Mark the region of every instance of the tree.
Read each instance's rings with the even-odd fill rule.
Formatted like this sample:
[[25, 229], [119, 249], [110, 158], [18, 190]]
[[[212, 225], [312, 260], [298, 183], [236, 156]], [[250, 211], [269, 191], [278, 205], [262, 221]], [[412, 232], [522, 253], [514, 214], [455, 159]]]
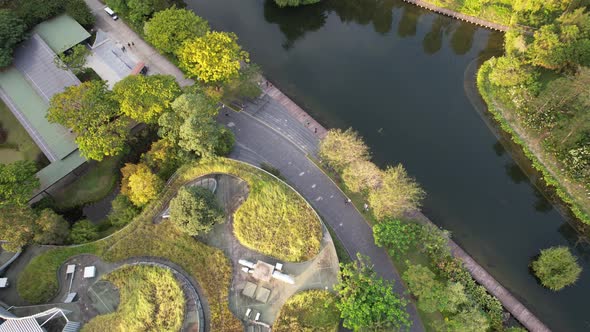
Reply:
[[207, 21], [196, 15], [193, 11], [189, 10], [172, 7], [156, 13], [153, 16], [144, 26], [144, 31], [146, 40], [159, 50], [166, 53], [173, 53], [181, 46], [184, 41], [203, 36], [209, 31], [209, 25]]
[[408, 249], [414, 245], [420, 234], [420, 225], [410, 222], [405, 222], [394, 219], [387, 219], [378, 223], [373, 226], [374, 243], [380, 247], [385, 247], [390, 254], [399, 257], [408, 251]]
[[61, 215], [57, 214], [51, 209], [43, 209], [40, 213], [36, 221], [36, 229], [33, 241], [40, 244], [63, 244], [69, 234], [69, 224]]
[[12, 63], [13, 55], [13, 50], [16, 45], [25, 38], [27, 28], [25, 23], [18, 17], [17, 17], [13, 11], [6, 9], [0, 9], [0, 68], [8, 66]]
[[280, 7], [284, 7], [288, 6], [290, 7], [294, 7], [302, 5], [307, 5], [317, 3], [321, 0], [274, 0], [276, 4]]
[[340, 314], [337, 307], [338, 298], [333, 293], [323, 290], [308, 290], [296, 294], [287, 300], [281, 309], [279, 314], [273, 326], [273, 331], [278, 332], [289, 332], [293, 331], [310, 332], [333, 332], [337, 330], [340, 320]]
[[376, 275], [368, 257], [357, 254], [358, 261], [341, 265], [341, 270], [339, 274], [339, 283], [334, 287], [341, 300], [337, 305], [341, 312], [341, 318], [343, 318], [343, 326], [356, 331], [361, 329], [372, 330], [386, 330], [393, 329], [397, 330], [408, 328], [411, 324], [408, 314], [405, 309], [407, 302], [393, 292], [393, 282], [386, 281]]
[[179, 168], [186, 158], [178, 151], [174, 144], [167, 139], [161, 139], [152, 143], [149, 151], [142, 156], [142, 160], [152, 169], [157, 173], [160, 178], [167, 179]]
[[468, 302], [467, 294], [465, 294], [464, 287], [461, 283], [455, 282], [449, 282], [446, 284], [436, 280], [436, 276], [429, 268], [419, 265], [409, 265], [403, 276], [404, 281], [406, 282], [411, 293], [418, 298], [418, 307], [423, 311], [431, 313], [436, 311], [441, 312], [455, 313], [461, 305]]
[[84, 219], [77, 222], [73, 225], [69, 237], [69, 242], [73, 244], [80, 244], [84, 243], [91, 242], [99, 238], [98, 227], [89, 220]]
[[1, 204], [0, 207], [0, 241], [8, 241], [4, 243], [1, 243], [4, 250], [14, 252], [20, 251], [22, 247], [31, 243], [35, 232], [35, 215], [31, 208], [25, 205]]
[[368, 199], [374, 214], [379, 220], [387, 217], [397, 218], [402, 217], [405, 212], [408, 212], [419, 208], [425, 193], [413, 178], [409, 177], [406, 171], [401, 164], [394, 167], [389, 167], [384, 171], [381, 186], [376, 189], [369, 192]]
[[31, 197], [33, 191], [40, 186], [39, 180], [36, 176], [37, 168], [34, 162], [30, 161], [17, 161], [10, 164], [4, 164], [0, 163], [0, 206], [7, 204], [12, 204], [23, 205], [27, 203]]
[[445, 330], [450, 331], [475, 332], [486, 331], [489, 329], [490, 325], [488, 317], [480, 310], [472, 307], [464, 309], [456, 315], [450, 317], [446, 322], [446, 326]]
[[136, 165], [127, 163], [121, 171], [123, 175], [121, 186], [121, 193], [127, 196], [129, 199], [135, 206], [140, 207], [144, 206], [157, 197], [164, 185], [163, 181], [156, 175], [155, 175], [147, 165], [141, 163]]
[[532, 269], [543, 285], [548, 288], [555, 291], [560, 290], [569, 285], [573, 284], [579, 277], [582, 271], [582, 269], [575, 258], [567, 247], [559, 246], [541, 250], [540, 256], [536, 260], [532, 262]]
[[533, 75], [529, 68], [523, 65], [518, 58], [503, 56], [492, 60], [492, 70], [489, 77], [491, 83], [501, 86], [513, 86], [525, 83], [530, 83], [533, 79]]
[[112, 92], [108, 90], [104, 81], [89, 81], [76, 86], [67, 87], [64, 91], [53, 96], [50, 102], [50, 107], [47, 114], [47, 119], [51, 122], [60, 124], [70, 129], [77, 134], [76, 140], [83, 156], [100, 161], [106, 156], [114, 156], [123, 151], [128, 133], [127, 127], [128, 119], [120, 116], [119, 105], [113, 97]]
[[89, 27], [93, 26], [95, 22], [95, 18], [90, 9], [84, 0], [65, 0], [65, 11], [68, 15], [74, 19], [80, 24], [88, 28]]
[[180, 67], [190, 76], [198, 79], [206, 83], [221, 83], [237, 76], [240, 70], [241, 62], [249, 63], [249, 56], [247, 52], [243, 51], [237, 43], [237, 37], [234, 33], [220, 32], [208, 32], [204, 36], [185, 41], [176, 53], [179, 59]]
[[119, 193], [111, 203], [111, 210], [108, 215], [108, 219], [114, 227], [115, 226], [120, 227], [125, 225], [132, 221], [140, 212], [138, 208], [133, 205], [127, 196], [120, 194]]
[[175, 197], [170, 201], [170, 220], [180, 229], [191, 236], [195, 236], [200, 234], [209, 232], [215, 224], [222, 223], [224, 220], [223, 212], [219, 206], [212, 192], [205, 188], [197, 186], [181, 187]]
[[210, 157], [220, 153], [224, 153], [230, 150], [233, 143], [233, 135], [225, 131], [222, 126], [215, 121], [215, 117], [218, 112], [218, 107], [214, 100], [201, 93], [194, 94], [190, 93], [181, 95], [172, 104], [173, 111], [165, 113], [161, 116], [158, 122], [160, 126], [159, 135], [164, 138], [177, 145], [182, 149], [201, 157]]
[[589, 14], [584, 12], [584, 8], [579, 8], [570, 13], [565, 13], [557, 19], [554, 23], [543, 26], [535, 32], [533, 44], [529, 51], [531, 60], [533, 64], [550, 69], [560, 70], [567, 69], [574, 69], [579, 65], [586, 66], [590, 65], [590, 18]]
[[382, 172], [375, 164], [367, 160], [355, 160], [344, 169], [342, 173], [342, 178], [347, 187], [354, 192], [361, 192], [367, 190], [373, 190], [381, 185], [382, 177]]
[[90, 50], [88, 50], [83, 44], [78, 44], [73, 47], [66, 53], [62, 53], [57, 56], [54, 61], [59, 68], [66, 70], [71, 70], [74, 74], [78, 74], [84, 71], [85, 67], [84, 66], [86, 62], [86, 57], [90, 54]]
[[357, 132], [350, 128], [345, 131], [338, 129], [333, 129], [329, 130], [326, 136], [320, 141], [319, 151], [320, 157], [328, 163], [332, 167], [338, 171], [342, 171], [346, 167], [356, 161], [369, 160], [370, 156], [369, 149], [362, 138]]
[[153, 75], [149, 76], [139, 75], [131, 75], [116, 83], [113, 89], [115, 99], [119, 102], [121, 111], [126, 115], [139, 122], [152, 123], [157, 123], [159, 116], [164, 112], [169, 110], [171, 104], [181, 93], [181, 89], [173, 76], [169, 75]]

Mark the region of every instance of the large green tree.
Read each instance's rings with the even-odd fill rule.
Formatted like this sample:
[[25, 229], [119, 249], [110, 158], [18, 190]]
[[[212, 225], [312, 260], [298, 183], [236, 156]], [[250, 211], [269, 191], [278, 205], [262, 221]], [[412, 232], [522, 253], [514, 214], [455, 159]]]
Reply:
[[436, 276], [429, 268], [419, 265], [409, 265], [403, 277], [411, 293], [418, 298], [418, 307], [425, 312], [440, 312], [453, 313], [457, 312], [460, 306], [468, 302], [468, 299], [462, 284], [454, 282], [443, 283], [443, 282], [436, 280]]
[[90, 50], [85, 46], [81, 44], [78, 44], [71, 48], [68, 52], [59, 54], [55, 59], [56, 65], [62, 69], [67, 69], [71, 70], [74, 74], [78, 74], [85, 70], [86, 57], [90, 54]]
[[166, 53], [173, 53], [181, 46], [184, 41], [203, 36], [209, 31], [209, 26], [207, 21], [197, 15], [192, 11], [173, 7], [168, 9], [155, 13], [151, 19], [144, 24], [144, 31], [146, 39], [159, 50]]
[[32, 192], [39, 186], [39, 179], [35, 176], [37, 169], [34, 162], [28, 161], [18, 161], [10, 164], [4, 164], [0, 163], [0, 206], [7, 204], [14, 204], [23, 205], [27, 203], [31, 197]]
[[35, 243], [44, 244], [63, 244], [69, 235], [69, 224], [61, 215], [57, 214], [51, 209], [44, 209], [39, 214], [36, 220], [36, 228], [33, 240]]
[[217, 102], [202, 93], [195, 94], [183, 94], [174, 101], [171, 106], [173, 111], [164, 113], [160, 118], [158, 122], [160, 126], [159, 135], [164, 138], [177, 145], [182, 149], [201, 157], [208, 157], [216, 155], [219, 151], [220, 147], [226, 145], [225, 135], [227, 134], [221, 126], [215, 120], [218, 110]]
[[555, 291], [560, 290], [569, 285], [573, 284], [579, 277], [582, 271], [582, 269], [575, 258], [567, 247], [555, 247], [547, 249], [541, 250], [541, 254], [532, 264], [532, 269], [543, 285], [548, 288]]
[[416, 241], [419, 239], [421, 228], [421, 226], [412, 222], [407, 222], [395, 219], [386, 219], [388, 220], [383, 220], [373, 226], [373, 233], [375, 244], [381, 247], [385, 247], [391, 255], [398, 257], [405, 254], [410, 248], [416, 245]]
[[5, 250], [14, 252], [19, 251], [22, 247], [31, 243], [35, 233], [35, 222], [36, 216], [29, 206], [24, 205], [2, 204], [0, 207], [0, 241], [7, 241], [3, 243], [0, 242]]
[[509, 57], [503, 56], [498, 58], [491, 60], [492, 68], [489, 78], [491, 83], [501, 86], [513, 86], [525, 83], [531, 83], [533, 76], [531, 70], [521, 62], [521, 60], [515, 57]]
[[340, 129], [331, 129], [327, 134], [320, 142], [319, 151], [320, 157], [336, 170], [341, 171], [354, 162], [366, 160], [369, 160], [370, 156], [369, 149], [360, 135], [355, 131], [350, 128], [344, 131]]
[[15, 14], [12, 10], [4, 9], [0, 9], [0, 68], [8, 66], [12, 63], [13, 55], [13, 49], [18, 43], [24, 39], [27, 28], [25, 23], [18, 17]]
[[173, 100], [181, 94], [181, 89], [173, 76], [169, 75], [153, 75], [149, 76], [139, 75], [131, 75], [116, 83], [113, 89], [115, 99], [119, 102], [121, 111], [126, 115], [139, 122], [152, 123], [156, 123], [159, 117], [163, 112], [168, 111]]
[[68, 238], [69, 242], [73, 244], [80, 244], [90, 242], [96, 240], [100, 237], [98, 230], [98, 226], [97, 226], [88, 220], [84, 219], [76, 222], [72, 227], [70, 234]]
[[408, 328], [411, 324], [406, 308], [406, 301], [395, 293], [393, 289], [393, 282], [386, 281], [376, 275], [368, 257], [357, 254], [358, 261], [343, 265], [339, 274], [339, 283], [334, 287], [342, 300], [337, 305], [341, 312], [344, 327], [357, 331], [362, 330], [379, 331], [392, 329], [397, 330]]
[[369, 192], [368, 200], [375, 216], [379, 219], [389, 217], [396, 218], [403, 217], [404, 213], [418, 209], [425, 194], [417, 182], [407, 174], [407, 170], [400, 164], [394, 167], [388, 167], [383, 173], [381, 185], [376, 189]]
[[223, 211], [219, 206], [212, 192], [205, 188], [197, 186], [190, 186], [186, 187], [182, 187], [178, 192], [176, 197], [171, 200], [170, 205], [170, 219], [179, 229], [192, 236], [209, 232], [215, 224], [220, 223], [224, 221]]
[[234, 33], [220, 32], [208, 32], [204, 36], [185, 41], [180, 48], [177, 49], [176, 54], [178, 56], [180, 67], [190, 76], [198, 79], [206, 83], [222, 83], [238, 76], [242, 63], [249, 63], [249, 55], [237, 44], [237, 37]]
[[103, 81], [89, 81], [76, 86], [67, 87], [62, 93], [57, 94], [52, 97], [47, 115], [48, 121], [60, 124], [77, 134], [76, 141], [84, 157], [100, 161], [106, 156], [115, 156], [123, 151], [128, 134], [128, 118], [120, 116], [119, 105]]
[[584, 11], [583, 7], [570, 12], [565, 13], [557, 19], [554, 23], [543, 26], [535, 32], [533, 45], [529, 50], [529, 55], [533, 64], [546, 68], [559, 70], [568, 69], [575, 69], [578, 65], [586, 66], [590, 66], [590, 15]]

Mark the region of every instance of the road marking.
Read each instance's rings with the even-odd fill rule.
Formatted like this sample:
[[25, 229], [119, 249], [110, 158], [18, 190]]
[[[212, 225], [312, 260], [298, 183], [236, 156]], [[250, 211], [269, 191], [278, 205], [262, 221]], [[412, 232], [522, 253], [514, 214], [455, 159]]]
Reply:
[[334, 198], [334, 195], [330, 195], [330, 198]]
[[315, 201], [320, 201], [324, 199], [322, 198], [324, 197], [320, 196], [316, 198]]
[[343, 223], [341, 223], [343, 222], [339, 223], [339, 226], [343, 227]]
[[231, 128], [235, 126], [235, 123], [234, 122], [230, 122], [226, 125]]
[[310, 187], [315, 188], [316, 188], [316, 184], [314, 184]]
[[301, 176], [302, 176], [306, 173], [304, 172], [302, 172], [298, 175]]

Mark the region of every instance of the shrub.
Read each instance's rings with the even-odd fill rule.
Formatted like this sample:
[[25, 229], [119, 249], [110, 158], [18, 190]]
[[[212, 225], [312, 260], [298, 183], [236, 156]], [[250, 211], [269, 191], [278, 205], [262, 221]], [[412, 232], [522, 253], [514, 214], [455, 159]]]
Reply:
[[40, 213], [36, 221], [36, 228], [33, 240], [34, 242], [42, 244], [63, 244], [67, 238], [69, 233], [69, 224], [62, 216], [57, 214], [52, 209], [43, 209]]
[[180, 189], [175, 197], [170, 201], [170, 220], [181, 230], [189, 235], [194, 236], [209, 232], [215, 224], [224, 222], [224, 217], [223, 212], [219, 206], [213, 193], [205, 188], [197, 186], [185, 186]]
[[82, 220], [75, 223], [72, 227], [69, 237], [69, 242], [75, 244], [80, 244], [90, 242], [95, 240], [99, 238], [98, 227], [89, 220]]
[[579, 277], [582, 271], [582, 269], [577, 262], [577, 260], [571, 253], [567, 247], [554, 247], [547, 249], [541, 250], [541, 253], [537, 260], [532, 262], [532, 269], [543, 285], [548, 288], [555, 291], [560, 290], [569, 285], [573, 284]]
[[119, 193], [111, 203], [111, 210], [108, 215], [108, 219], [113, 226], [121, 227], [129, 223], [133, 218], [139, 214], [140, 210], [131, 203], [127, 196], [120, 194]]
[[414, 245], [420, 231], [421, 227], [420, 225], [414, 223], [406, 222], [394, 219], [384, 220], [373, 226], [373, 232], [375, 244], [381, 247], [385, 247], [389, 253], [397, 257], [405, 254], [408, 249]]
[[309, 290], [296, 294], [287, 300], [281, 309], [278, 317], [273, 326], [273, 330], [277, 332], [303, 331], [326, 332], [333, 332], [337, 331], [340, 320], [340, 313], [336, 305], [338, 300], [336, 296], [328, 291], [318, 290]]

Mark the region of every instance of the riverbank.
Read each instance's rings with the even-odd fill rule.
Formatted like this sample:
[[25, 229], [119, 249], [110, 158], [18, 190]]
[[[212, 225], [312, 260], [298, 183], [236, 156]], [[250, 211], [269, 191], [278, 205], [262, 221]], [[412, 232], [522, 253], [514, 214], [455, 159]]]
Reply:
[[[552, 331], [523, 304], [504, 287], [489, 273], [455, 242], [450, 240], [449, 245], [454, 256], [462, 261], [465, 267], [476, 281], [481, 285], [485, 287], [487, 291], [501, 302], [503, 307], [509, 312], [524, 326], [530, 331], [536, 331], [545, 332]], [[314, 119], [288, 97], [273, 85], [263, 90], [272, 98], [284, 106], [288, 105], [295, 108], [292, 110], [302, 119], [307, 119], [304, 121], [298, 120], [302, 125], [306, 125], [309, 119]], [[310, 160], [342, 191], [342, 196], [355, 196], [353, 200], [354, 206], [358, 213], [363, 216], [369, 227], [373, 223], [367, 220], [367, 214], [361, 212], [361, 207], [364, 201], [355, 195], [351, 195], [335, 177], [336, 176], [325, 170], [321, 164], [316, 163], [314, 159]], [[419, 221], [437, 226], [420, 211], [415, 211], [411, 216]], [[284, 129], [280, 132], [284, 134]]]
[[590, 201], [585, 188], [581, 185], [564, 174], [563, 169], [555, 158], [545, 153], [541, 144], [541, 140], [534, 138], [519, 122], [514, 112], [501, 105], [494, 95], [490, 85], [489, 76], [490, 67], [488, 63], [484, 63], [477, 72], [477, 87], [481, 96], [485, 102], [488, 110], [502, 129], [509, 134], [514, 142], [521, 147], [525, 155], [531, 162], [533, 167], [541, 173], [546, 184], [554, 188], [557, 195], [569, 208], [571, 212], [580, 222], [575, 225], [578, 230], [587, 236], [590, 234]]

